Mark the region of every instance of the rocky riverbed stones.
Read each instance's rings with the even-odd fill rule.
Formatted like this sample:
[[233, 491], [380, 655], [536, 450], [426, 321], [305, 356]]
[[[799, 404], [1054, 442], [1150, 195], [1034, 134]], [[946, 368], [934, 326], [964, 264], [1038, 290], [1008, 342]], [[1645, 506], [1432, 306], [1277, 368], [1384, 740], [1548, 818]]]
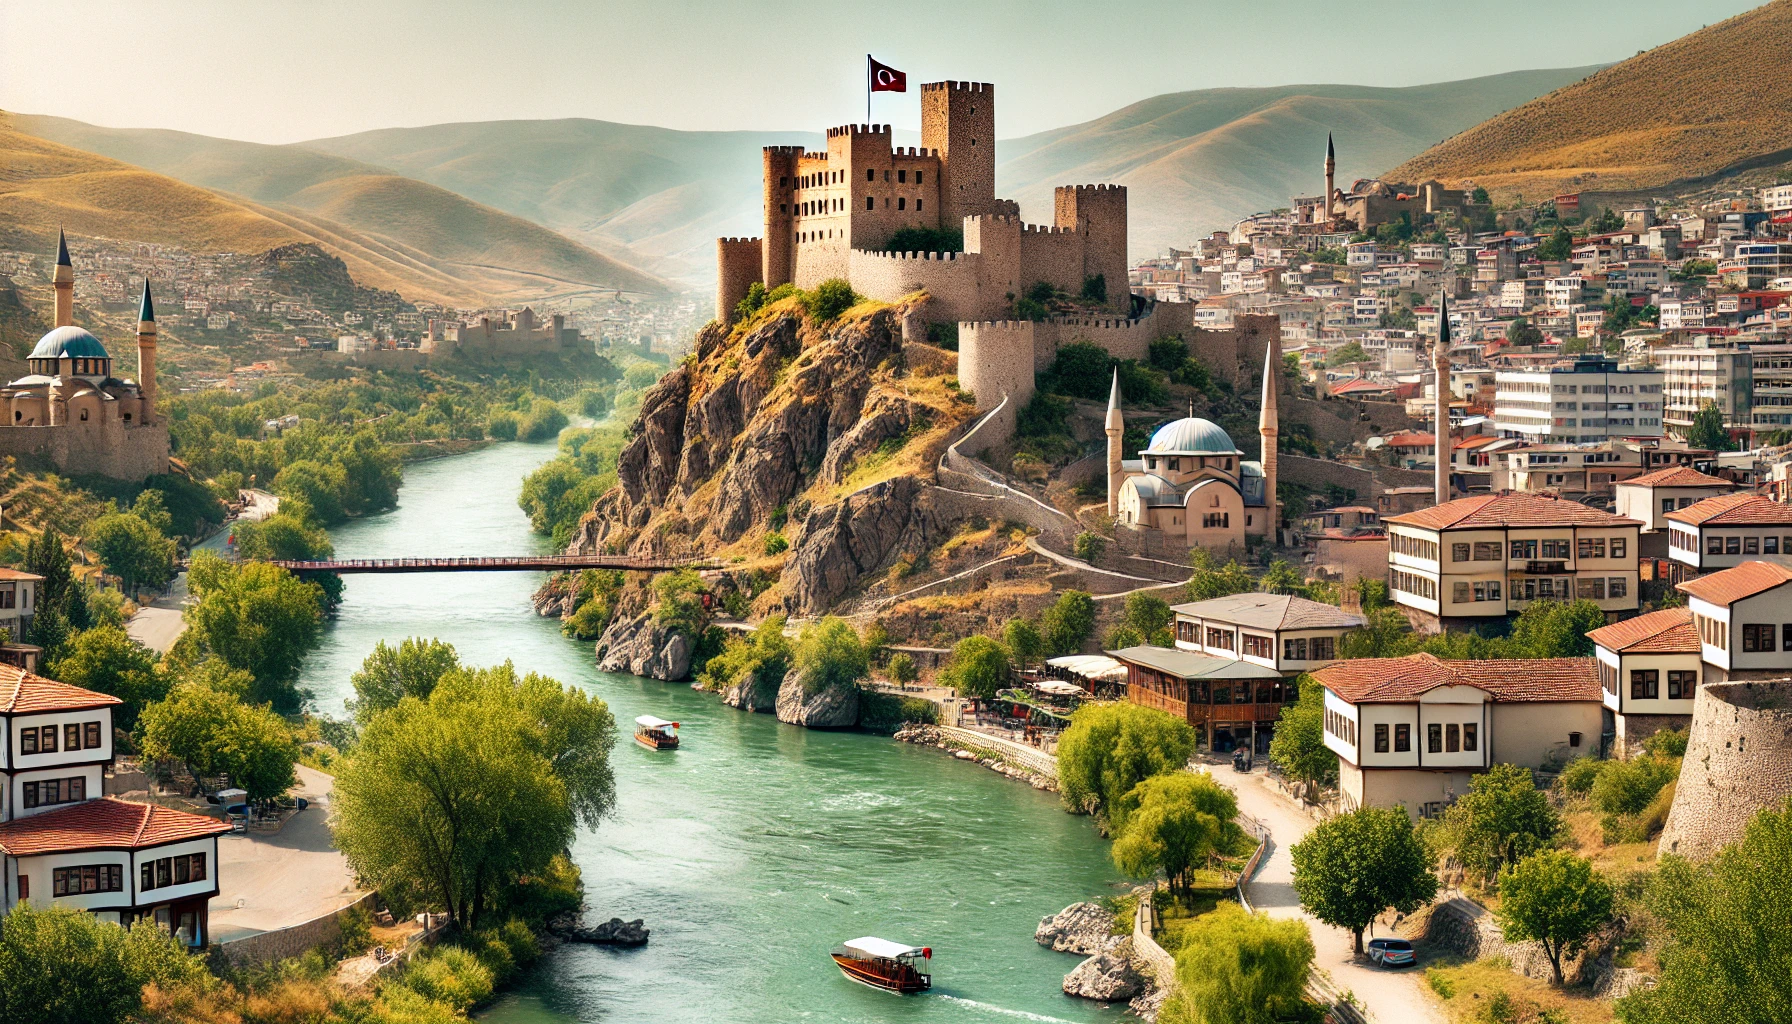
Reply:
[[1067, 994], [1104, 1002], [1129, 1002], [1144, 992], [1147, 982], [1131, 958], [1131, 938], [1123, 938], [1111, 951], [1097, 954], [1086, 959], [1066, 976], [1062, 988]]
[[647, 944], [650, 932], [644, 925], [643, 918], [625, 922], [619, 918], [613, 918], [592, 928], [570, 927], [556, 930], [558, 934], [569, 941], [630, 947], [637, 947]]
[[948, 739], [945, 733], [935, 726], [918, 723], [908, 723], [892, 736], [898, 741], [932, 746], [946, 751], [958, 760], [973, 762], [1010, 778], [1027, 783], [1037, 790], [1056, 791], [1056, 781], [998, 757], [990, 756], [990, 752], [966, 749], [963, 744], [954, 739]]
[[665, 681], [681, 680], [688, 676], [693, 652], [692, 638], [680, 631], [664, 629], [650, 613], [644, 612], [634, 618], [613, 620], [596, 645], [599, 671], [625, 673]]
[[1054, 950], [1088, 956], [1109, 951], [1119, 944], [1125, 937], [1112, 934], [1113, 913], [1097, 902], [1080, 902], [1071, 905], [1058, 913], [1041, 919], [1035, 933], [1035, 941]]

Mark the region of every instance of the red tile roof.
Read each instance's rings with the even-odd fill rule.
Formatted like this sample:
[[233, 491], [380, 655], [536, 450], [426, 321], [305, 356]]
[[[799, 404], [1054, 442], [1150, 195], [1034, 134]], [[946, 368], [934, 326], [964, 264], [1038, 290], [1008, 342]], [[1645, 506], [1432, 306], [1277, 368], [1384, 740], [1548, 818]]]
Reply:
[[1587, 636], [1600, 646], [1614, 652], [1645, 653], [1699, 653], [1700, 640], [1689, 609], [1683, 607], [1662, 610], [1638, 616], [1590, 631]]
[[0, 713], [24, 714], [98, 707], [120, 704], [121, 700], [114, 696], [74, 686], [27, 672], [15, 666], [0, 664]]
[[1477, 435], [1453, 444], [1452, 449], [1471, 449], [1481, 447], [1503, 439], [1498, 437], [1487, 435]]
[[40, 582], [45, 578], [39, 575], [8, 568], [0, 568], [0, 581], [36, 581]]
[[106, 797], [0, 824], [0, 850], [14, 857], [98, 849], [151, 847], [228, 832], [231, 826], [220, 820], [163, 807]]
[[1595, 662], [1592, 658], [1445, 661], [1425, 652], [1400, 658], [1360, 659], [1335, 663], [1312, 674], [1315, 678], [1341, 698], [1352, 703], [1409, 703], [1438, 686], [1461, 685], [1473, 686], [1488, 692], [1496, 702], [1599, 702], [1602, 698]]
[[1402, 432], [1386, 436], [1385, 443], [1391, 447], [1435, 447], [1435, 436], [1431, 433]]
[[1434, 530], [1507, 527], [1594, 526], [1619, 527], [1641, 525], [1639, 521], [1596, 510], [1576, 502], [1550, 496], [1520, 492], [1510, 492], [1467, 497], [1413, 512], [1384, 518], [1384, 522], [1422, 527]]
[[1792, 570], [1776, 564], [1758, 561], [1749, 561], [1733, 567], [1682, 582], [1676, 587], [1682, 592], [1714, 604], [1727, 606], [1745, 598], [1770, 590], [1792, 580]]
[[1705, 498], [1686, 507], [1666, 514], [1666, 519], [1690, 525], [1792, 525], [1792, 507], [1753, 492], [1743, 492]]
[[1735, 487], [1734, 482], [1702, 473], [1688, 466], [1672, 466], [1617, 483], [1626, 486], [1675, 487]]

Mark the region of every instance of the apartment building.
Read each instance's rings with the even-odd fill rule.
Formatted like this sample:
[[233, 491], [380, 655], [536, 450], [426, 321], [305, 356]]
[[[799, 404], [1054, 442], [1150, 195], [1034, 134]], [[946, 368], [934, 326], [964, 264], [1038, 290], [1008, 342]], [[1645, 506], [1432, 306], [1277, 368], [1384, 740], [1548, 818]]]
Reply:
[[1507, 454], [1507, 485], [1511, 490], [1539, 494], [1552, 494], [1577, 500], [1614, 497], [1617, 482], [1641, 474], [1643, 459], [1640, 446], [1608, 443], [1599, 445], [1543, 445], [1527, 447]]
[[1590, 599], [1612, 618], [1638, 609], [1638, 551], [1639, 521], [1602, 512], [1573, 501], [1543, 495], [1509, 492], [1458, 499], [1441, 505], [1383, 518], [1389, 530], [1390, 596], [1416, 624], [1426, 628], [1464, 627], [1517, 613], [1536, 600]]
[[1694, 414], [1708, 404], [1717, 404], [1731, 437], [1747, 441], [1753, 431], [1767, 432], [1792, 427], [1792, 344], [1739, 341], [1735, 339], [1700, 337], [1691, 346], [1663, 348], [1657, 354], [1664, 380], [1665, 425], [1670, 433], [1685, 438]]
[[1669, 527], [1669, 557], [1699, 573], [1734, 567], [1763, 556], [1792, 555], [1792, 506], [1755, 493], [1732, 493], [1705, 498], [1663, 515]]
[[1609, 438], [1660, 437], [1664, 429], [1664, 375], [1661, 371], [1619, 369], [1616, 360], [1595, 357], [1578, 359], [1568, 368], [1503, 370], [1495, 374], [1494, 429], [1498, 436], [1520, 438], [1535, 444], [1599, 442]]

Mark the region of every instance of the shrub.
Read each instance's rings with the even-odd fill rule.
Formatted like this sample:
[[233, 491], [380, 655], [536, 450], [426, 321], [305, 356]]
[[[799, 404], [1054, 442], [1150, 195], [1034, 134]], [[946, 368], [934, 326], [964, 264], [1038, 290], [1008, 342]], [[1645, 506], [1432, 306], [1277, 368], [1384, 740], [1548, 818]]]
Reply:
[[1123, 826], [1123, 798], [1140, 782], [1155, 775], [1182, 770], [1195, 748], [1195, 731], [1186, 721], [1139, 705], [1115, 703], [1088, 703], [1077, 710], [1058, 747], [1061, 794], [1065, 807], [1076, 813], [1105, 813], [1115, 827]]
[[982, 635], [972, 635], [959, 641], [954, 647], [950, 663], [940, 677], [941, 684], [954, 688], [961, 696], [984, 698], [993, 697], [997, 691], [1009, 685], [1011, 666], [1010, 651], [998, 641]]
[[891, 733], [907, 723], [937, 724], [938, 708], [936, 704], [923, 698], [866, 690], [860, 694], [860, 726], [868, 731]]
[[795, 662], [804, 691], [813, 694], [833, 687], [854, 686], [869, 675], [869, 657], [857, 632], [843, 619], [829, 616], [803, 629], [795, 647]]
[[918, 675], [917, 667], [912, 657], [905, 653], [898, 653], [891, 657], [887, 666], [887, 673], [890, 679], [898, 684], [905, 685], [914, 682]]
[[404, 985], [429, 999], [446, 1004], [460, 1013], [491, 996], [494, 986], [494, 974], [473, 952], [458, 946], [442, 946], [431, 956], [420, 958], [412, 963], [402, 979]]
[[1689, 729], [1684, 727], [1677, 729], [1664, 729], [1648, 737], [1643, 743], [1643, 747], [1646, 752], [1660, 758], [1680, 758], [1684, 756], [1688, 745]]
[[1594, 806], [1608, 814], [1637, 814], [1649, 805], [1660, 791], [1678, 776], [1678, 763], [1661, 760], [1649, 754], [1628, 760], [1612, 761], [1601, 771], [1590, 792]]
[[1087, 531], [1083, 531], [1076, 536], [1074, 543], [1074, 552], [1078, 558], [1091, 562], [1101, 557], [1106, 543], [1104, 538], [1097, 534]]
[[766, 535], [764, 542], [764, 554], [768, 556], [774, 556], [785, 552], [789, 547], [789, 543], [783, 534], [774, 530]]
[[509, 948], [512, 959], [517, 965], [526, 965], [539, 957], [541, 952], [539, 942], [533, 931], [523, 921], [513, 918], [505, 923], [497, 932]]
[[1184, 944], [1177, 954], [1177, 977], [1181, 984], [1177, 1010], [1195, 1024], [1267, 1024], [1278, 1021], [1315, 1019], [1306, 1006], [1304, 992], [1315, 951], [1307, 925], [1299, 920], [1275, 920], [1260, 912], [1253, 915], [1232, 903], [1223, 903], [1215, 910], [1196, 919], [1184, 935]]
[[517, 439], [521, 419], [514, 411], [500, 410], [492, 413], [487, 422], [486, 434], [493, 439], [501, 441], [513, 441]]
[[1558, 776], [1556, 783], [1561, 790], [1569, 795], [1584, 797], [1591, 791], [1606, 766], [1613, 762], [1589, 757], [1580, 757], [1569, 762]]
[[945, 228], [916, 227], [910, 226], [893, 232], [883, 247], [883, 251], [903, 253], [912, 252], [962, 252], [964, 248], [962, 231]]
[[860, 300], [848, 281], [840, 278], [832, 278], [819, 283], [814, 291], [804, 296], [804, 304], [809, 317], [817, 323], [825, 323], [836, 319]]
[[1063, 593], [1055, 603], [1040, 615], [1040, 631], [1044, 636], [1048, 652], [1059, 655], [1076, 653], [1093, 633], [1095, 625], [1095, 609], [1092, 596], [1086, 592], [1071, 590]]
[[1104, 274], [1097, 274], [1085, 278], [1080, 291], [1080, 297], [1085, 301], [1095, 303], [1107, 303], [1107, 285]]

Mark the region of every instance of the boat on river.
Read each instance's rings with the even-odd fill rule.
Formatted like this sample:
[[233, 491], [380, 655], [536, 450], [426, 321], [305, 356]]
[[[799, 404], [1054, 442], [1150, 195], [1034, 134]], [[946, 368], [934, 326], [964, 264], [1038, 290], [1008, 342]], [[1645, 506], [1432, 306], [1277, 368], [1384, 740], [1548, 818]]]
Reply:
[[931, 976], [927, 970], [931, 957], [931, 948], [911, 946], [875, 937], [868, 936], [847, 941], [832, 951], [831, 956], [841, 971], [848, 979], [871, 987], [902, 994], [918, 993], [931, 988]]
[[664, 720], [650, 715], [642, 715], [635, 720], [636, 728], [634, 735], [635, 740], [646, 748], [653, 750], [673, 750], [679, 748], [678, 723]]

